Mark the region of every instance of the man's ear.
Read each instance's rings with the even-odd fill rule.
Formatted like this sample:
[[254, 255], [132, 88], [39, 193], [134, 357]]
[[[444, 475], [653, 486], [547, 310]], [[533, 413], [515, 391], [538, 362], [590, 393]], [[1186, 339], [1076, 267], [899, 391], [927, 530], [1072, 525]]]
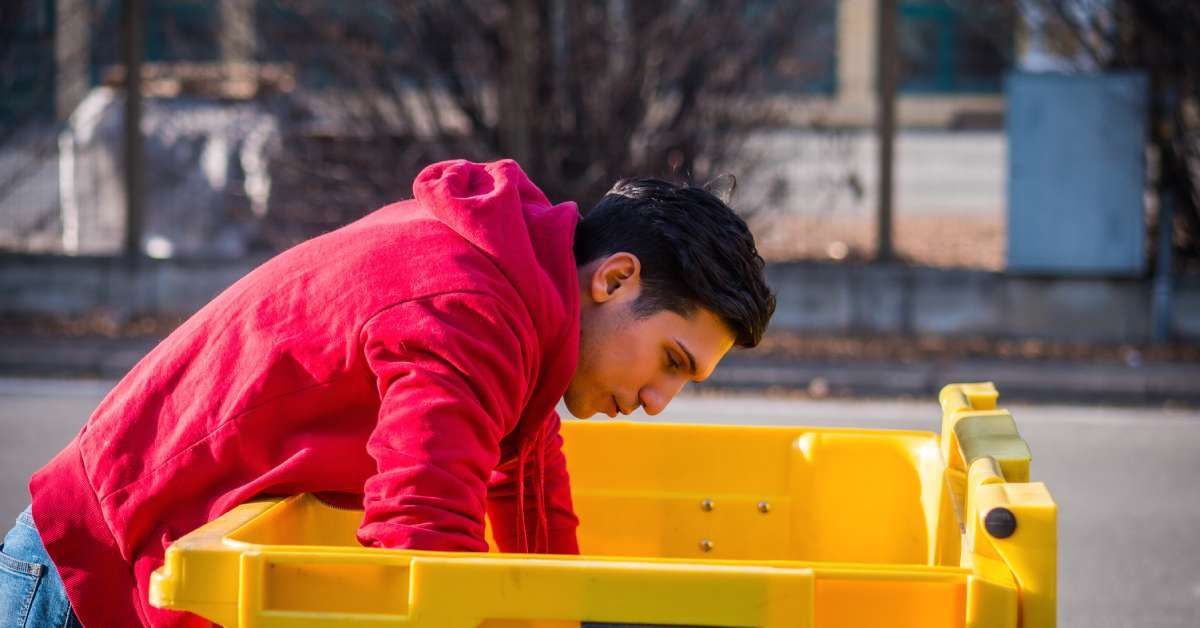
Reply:
[[633, 253], [623, 252], [618, 252], [600, 260], [591, 274], [588, 289], [593, 302], [599, 303], [624, 298], [636, 298], [640, 284], [640, 261]]

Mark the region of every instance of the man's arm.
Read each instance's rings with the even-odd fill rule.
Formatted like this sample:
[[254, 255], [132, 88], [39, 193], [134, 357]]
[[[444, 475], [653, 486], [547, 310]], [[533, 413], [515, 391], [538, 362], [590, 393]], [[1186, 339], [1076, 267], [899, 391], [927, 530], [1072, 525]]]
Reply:
[[366, 446], [377, 463], [377, 473], [365, 482], [364, 519], [357, 536], [367, 546], [458, 551], [487, 551], [484, 530], [487, 482], [498, 460], [500, 438], [515, 426], [528, 380], [522, 358], [528, 352], [516, 330], [522, 328], [510, 311], [492, 297], [471, 293], [454, 293], [398, 304], [373, 317], [361, 331], [368, 367], [375, 373], [381, 402], [378, 423]]
[[[562, 452], [561, 421], [556, 411], [551, 411], [542, 426], [543, 434], [544, 491], [549, 543], [546, 553], [565, 554], [579, 554], [576, 534], [578, 520], [574, 512], [565, 457]], [[537, 454], [533, 451], [528, 457], [525, 474], [526, 489], [525, 496], [526, 543], [522, 543], [517, 524], [519, 514], [517, 502], [518, 468], [514, 467], [494, 473], [488, 495], [488, 506], [494, 537], [501, 551], [517, 552], [536, 547], [537, 506], [536, 475]]]

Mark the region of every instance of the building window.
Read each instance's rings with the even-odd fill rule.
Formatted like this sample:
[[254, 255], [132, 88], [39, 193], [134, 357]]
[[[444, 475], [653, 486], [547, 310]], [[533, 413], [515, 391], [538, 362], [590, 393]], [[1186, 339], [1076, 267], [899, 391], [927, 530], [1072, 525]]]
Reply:
[[218, 3], [201, 0], [152, 0], [145, 5], [145, 57], [148, 62], [214, 61], [219, 57], [218, 33], [220, 28]]
[[23, 2], [11, 2], [0, 13], [0, 57], [0, 128], [6, 129], [10, 124], [17, 125], [30, 117], [52, 114], [54, 81], [50, 77], [54, 77], [53, 0], [30, 0]]
[[824, 94], [832, 94], [836, 90], [837, 78], [836, 56], [838, 45], [837, 36], [838, 0], [808, 0], [798, 18], [798, 27], [789, 39], [778, 49], [768, 51], [768, 80], [772, 90]]
[[900, 58], [900, 90], [909, 93], [995, 93], [1001, 91], [1004, 74], [1012, 67], [1014, 48], [1014, 17], [1011, 7], [985, 0], [904, 0], [898, 5], [897, 42]]

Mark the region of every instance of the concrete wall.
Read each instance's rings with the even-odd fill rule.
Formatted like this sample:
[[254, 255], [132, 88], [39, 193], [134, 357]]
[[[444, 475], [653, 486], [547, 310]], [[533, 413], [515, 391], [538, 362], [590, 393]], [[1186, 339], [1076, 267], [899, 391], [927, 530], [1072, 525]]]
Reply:
[[261, 260], [212, 261], [144, 260], [133, 270], [123, 259], [108, 257], [88, 257], [0, 255], [0, 313], [8, 314], [77, 316], [94, 312], [106, 312], [118, 317], [141, 314], [190, 315], [258, 264]]
[[[769, 265], [768, 277], [780, 297], [772, 328], [823, 334], [871, 333], [876, 334], [1017, 337], [1121, 343], [1147, 341], [1150, 322], [1148, 281], [1119, 278], [1056, 278], [1006, 275], [1002, 273], [897, 266], [797, 263]], [[99, 311], [120, 317], [138, 314], [189, 315], [252, 268], [260, 261], [216, 261], [146, 260], [134, 271], [120, 259], [25, 256], [0, 256], [0, 314], [77, 316]], [[1179, 340], [1200, 342], [1200, 277], [1186, 277], [1176, 282], [1173, 329]]]
[[[1150, 325], [1150, 285], [1143, 280], [1119, 278], [1064, 278], [1011, 275], [993, 272], [896, 266], [866, 266], [800, 263], [771, 265], [768, 270], [769, 278], [779, 293], [779, 304], [772, 326], [777, 329], [828, 334], [872, 333], [877, 334], [974, 336], [1001, 338], [1031, 337], [1044, 339], [1119, 343], [1148, 341]], [[1200, 277], [1189, 277], [1177, 281], [1173, 314], [1173, 330], [1178, 339], [1200, 342]]]

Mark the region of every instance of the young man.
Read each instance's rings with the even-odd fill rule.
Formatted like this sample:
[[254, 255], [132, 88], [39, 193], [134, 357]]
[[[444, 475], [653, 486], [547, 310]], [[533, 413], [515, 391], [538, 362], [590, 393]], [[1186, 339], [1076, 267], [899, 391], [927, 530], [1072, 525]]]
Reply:
[[645, 179], [618, 183], [583, 220], [572, 203], [552, 205], [512, 160], [486, 164], [455, 161], [430, 165], [414, 182], [415, 199], [398, 203], [279, 255], [230, 287], [150, 352], [107, 396], [76, 438], [31, 480], [32, 505], [6, 539], [0, 568], [0, 608], [25, 612], [32, 624], [61, 626], [77, 617], [85, 626], [188, 625], [198, 618], [151, 608], [146, 600], [149, 579], [171, 541], [253, 497], [311, 492], [332, 503], [366, 510], [357, 536], [367, 546], [486, 552], [485, 512], [502, 551], [577, 553], [574, 518], [555, 405], [562, 398], [572, 415], [659, 413], [687, 382], [705, 379], [732, 345], [756, 345], [774, 311], [774, 298], [762, 277], [763, 264], [745, 224], [724, 203], [701, 189]]

